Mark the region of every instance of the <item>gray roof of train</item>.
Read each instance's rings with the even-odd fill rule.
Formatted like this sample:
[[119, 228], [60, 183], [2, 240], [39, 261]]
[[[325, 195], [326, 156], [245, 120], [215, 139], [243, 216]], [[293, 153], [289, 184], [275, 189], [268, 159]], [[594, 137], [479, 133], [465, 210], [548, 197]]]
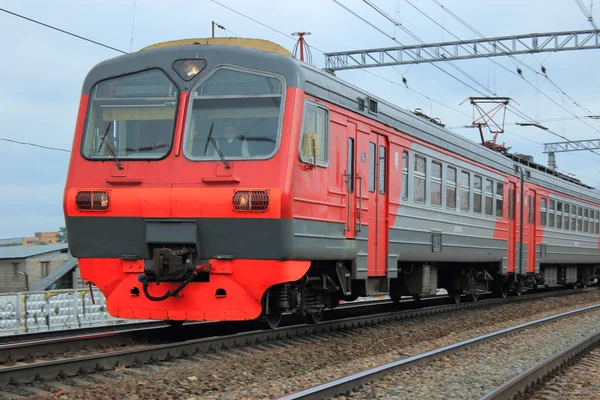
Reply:
[[[150, 49], [123, 55], [103, 61], [92, 68], [85, 78], [82, 89], [82, 94], [89, 94], [94, 84], [98, 81], [134, 72], [158, 67], [167, 73], [180, 89], [186, 91], [191, 89], [198, 80], [209, 74], [215, 66], [225, 64], [236, 65], [251, 69], [272, 72], [283, 76], [288, 87], [301, 88], [308, 94], [315, 96], [379, 121], [398, 130], [476, 162], [487, 165], [504, 173], [516, 176], [514, 165], [519, 163], [505, 156], [399, 107], [349, 83], [325, 71], [290, 57], [249, 48], [223, 45], [201, 45], [195, 46], [185, 45]], [[537, 169], [525, 166], [531, 173], [529, 181], [569, 195], [595, 202], [599, 201], [596, 191], [568, 181]], [[183, 81], [171, 68], [175, 59], [204, 58], [208, 65], [190, 82]], [[378, 115], [370, 114], [367, 110], [361, 111], [358, 107], [358, 98], [372, 98], [378, 102]]]

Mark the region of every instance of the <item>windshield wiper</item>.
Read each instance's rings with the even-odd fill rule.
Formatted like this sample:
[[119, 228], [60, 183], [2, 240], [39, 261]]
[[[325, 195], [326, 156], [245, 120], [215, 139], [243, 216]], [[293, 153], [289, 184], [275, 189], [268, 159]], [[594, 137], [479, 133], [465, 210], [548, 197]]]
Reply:
[[212, 143], [221, 159], [225, 166], [225, 168], [229, 169], [230, 167], [221, 151], [218, 146], [216, 142], [212, 136], [213, 127], [214, 125], [214, 120], [211, 124], [210, 130], [205, 143], [204, 154], [205, 156], [207, 150], [209, 141]]
[[[123, 168], [122, 164], [121, 164], [116, 155], [109, 142], [107, 140], [106, 144], [111, 153], [116, 164], [119, 169], [122, 170]], [[99, 148], [100, 149], [105, 140], [112, 123], [112, 121], [111, 121], [108, 126], [105, 133], [102, 138]]]

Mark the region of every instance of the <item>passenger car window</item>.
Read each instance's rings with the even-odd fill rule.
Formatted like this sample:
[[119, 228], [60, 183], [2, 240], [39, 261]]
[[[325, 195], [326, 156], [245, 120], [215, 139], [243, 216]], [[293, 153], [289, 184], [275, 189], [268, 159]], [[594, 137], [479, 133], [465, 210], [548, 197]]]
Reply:
[[308, 101], [305, 108], [304, 120], [300, 146], [301, 158], [303, 162], [311, 163], [314, 157], [313, 156], [316, 150], [316, 163], [322, 165], [328, 162], [329, 145], [328, 140], [329, 123], [328, 118], [328, 110], [318, 106]]

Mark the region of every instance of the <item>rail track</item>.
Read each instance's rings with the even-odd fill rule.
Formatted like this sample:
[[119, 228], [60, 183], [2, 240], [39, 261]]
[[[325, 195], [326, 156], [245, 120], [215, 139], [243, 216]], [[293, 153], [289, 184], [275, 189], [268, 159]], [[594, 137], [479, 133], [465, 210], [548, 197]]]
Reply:
[[[90, 328], [76, 330], [69, 335], [45, 335], [50, 332], [14, 336], [12, 341], [6, 340], [0, 343], [0, 367], [20, 362], [29, 362], [37, 358], [50, 358], [68, 352], [84, 351], [88, 352], [92, 349], [104, 349], [137, 344], [148, 344], [162, 342], [174, 342], [192, 339], [238, 333], [260, 328], [260, 324], [255, 321], [244, 321], [240, 322], [190, 322], [178, 327], [172, 327], [164, 322], [152, 323], [134, 323], [120, 325], [120, 329], [106, 329], [101, 328], [96, 331]], [[372, 300], [353, 303], [343, 303], [334, 310], [328, 310], [323, 318], [330, 319], [345, 318], [372, 313], [379, 313], [393, 310], [394, 306], [392, 300]], [[423, 299], [427, 304], [445, 301], [441, 296], [433, 296]], [[297, 318], [290, 316], [284, 323], [289, 324], [298, 323]], [[414, 300], [402, 300], [403, 305], [409, 306]]]
[[[0, 345], [39, 341], [43, 340], [52, 339], [71, 338], [77, 336], [81, 336], [97, 334], [113, 333], [118, 332], [141, 328], [166, 328], [171, 326], [163, 321], [125, 321], [127, 322], [77, 328], [70, 328], [51, 330], [45, 330], [32, 332], [13, 334], [0, 334]], [[367, 307], [380, 304], [390, 304], [392, 300], [386, 299], [378, 299], [341, 303], [338, 308], [346, 308]], [[195, 325], [202, 324], [206, 325], [213, 324], [220, 324], [220, 322], [188, 322], [183, 325]], [[432, 300], [437, 298], [448, 297], [444, 295], [424, 297], [423, 300]], [[408, 301], [403, 299], [403, 303]]]
[[[357, 373], [279, 397], [278, 400], [315, 400], [328, 399], [341, 395], [352, 396], [352, 392], [360, 390], [364, 385], [396, 370], [416, 367], [433, 359], [443, 357], [474, 345], [479, 344], [538, 325], [588, 311], [600, 309], [600, 304], [598, 304], [550, 316], [479, 336], [412, 356], [407, 357]], [[537, 365], [530, 370], [521, 374], [492, 392], [482, 399], [520, 399], [522, 394], [531, 392], [532, 384], [546, 374], [559, 370], [561, 366], [570, 364], [575, 357], [580, 356], [593, 345], [597, 346], [600, 342], [600, 330], [581, 342]]]
[[575, 365], [579, 362], [594, 349], [600, 348], [600, 329], [565, 349], [547, 358], [498, 387], [481, 398], [480, 400], [514, 400], [527, 398], [543, 388], [553, 377], [565, 372], [566, 369]]
[[[566, 296], [597, 289], [590, 288], [582, 290], [550, 291], [521, 296], [483, 300], [476, 302], [427, 307], [413, 310], [394, 311], [358, 316], [351, 316], [323, 321], [318, 324], [302, 324], [286, 326], [271, 330], [257, 330], [164, 343], [147, 345], [100, 353], [22, 363], [0, 368], [0, 383], [5, 385], [29, 383], [35, 380], [51, 380], [57, 378], [75, 376], [81, 373], [90, 373], [109, 370], [119, 367], [132, 367], [154, 362], [158, 362], [207, 352], [214, 350], [245, 346], [275, 340], [329, 332], [341, 331], [422, 316], [469, 309], [482, 308], [513, 302], [520, 302], [548, 297]], [[362, 308], [369, 309], [366, 304], [354, 307], [346, 306], [338, 310], [350, 314]]]

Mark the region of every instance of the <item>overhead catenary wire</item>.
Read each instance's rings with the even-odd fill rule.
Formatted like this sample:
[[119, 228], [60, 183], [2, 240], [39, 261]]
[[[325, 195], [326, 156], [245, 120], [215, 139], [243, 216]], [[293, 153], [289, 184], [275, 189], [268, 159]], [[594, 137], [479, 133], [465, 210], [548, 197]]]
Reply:
[[[124, 54], [128, 52], [82, 36], [36, 20], [2, 8], [0, 10], [7, 13], [29, 21], [89, 42]], [[383, 77], [370, 71], [362, 70], [364, 72], [395, 85], [403, 87], [427, 99], [462, 115], [471, 116], [419, 92], [414, 89], [407, 86]], [[211, 0], [212, 2], [246, 18], [267, 28], [291, 40], [295, 40], [294, 38], [270, 26], [222, 4], [215, 0]], [[10, 139], [0, 138], [2, 140], [20, 144], [27, 145], [50, 150], [66, 152], [70, 152], [70, 150], [40, 145], [34, 143], [22, 142]], [[535, 143], [539, 143], [530, 139], [518, 135], [513, 133], [505, 132]], [[312, 46], [310, 47], [323, 54], [324, 51]], [[239, 36], [234, 32], [227, 30], [233, 34]], [[574, 115], [575, 119], [580, 117]], [[481, 94], [478, 90], [474, 90]]]
[[71, 151], [67, 149], [48, 146], [46, 146], [34, 143], [19, 141], [11, 139], [5, 138], [0, 138], [0, 141], [12, 142], [13, 143], [35, 147], [49, 150], [65, 152], [70, 153]]
[[46, 27], [63, 33], [89, 42], [109, 49], [115, 51], [125, 54], [129, 54], [127, 52], [122, 50], [105, 44], [73, 33], [39, 21], [5, 9], [0, 7], [0, 11], [10, 14], [15, 16], [29, 21]]
[[595, 22], [594, 22], [592, 14], [589, 12], [583, 3], [582, 0], [575, 0], [576, 5], [577, 4], [584, 15], [593, 27], [597, 30], [599, 29]]
[[[405, 28], [401, 26], [398, 22], [381, 10], [376, 6], [372, 5], [369, 0], [362, 0], [368, 4], [375, 9], [389, 20], [404, 30], [417, 40], [421, 42], [423, 41], [421, 40]], [[532, 118], [528, 116], [519, 110], [515, 110], [517, 112], [512, 112], [530, 121], [535, 122]], [[336, 0], [331, 0], [333, 1], [364, 21], [364, 18], [360, 17], [346, 7], [342, 5]], [[550, 130], [547, 130], [548, 132], [565, 140], [569, 141], [571, 140]], [[459, 38], [450, 31], [446, 30], [447, 32], [451, 34], [458, 39], [462, 40]], [[568, 110], [566, 109], [564, 110], [568, 112], [573, 115], [577, 118], [577, 116]], [[592, 150], [590, 150], [593, 154], [600, 155]], [[542, 92], [548, 98], [553, 101], [555, 101], [548, 96]], [[402, 45], [403, 44], [392, 38], [395, 41]], [[588, 124], [591, 128], [595, 129], [595, 128]], [[412, 5], [408, 0], [405, 1]], [[484, 94], [478, 91], [478, 93], [484, 95]], [[391, 37], [387, 33], [386, 36]], [[530, 84], [535, 87], [531, 82]], [[561, 105], [555, 102], [559, 106]], [[512, 74], [513, 72], [509, 70]], [[370, 24], [370, 22], [369, 25], [374, 26]], [[498, 64], [504, 68], [503, 66]], [[526, 80], [528, 83], [530, 82]]]
[[[510, 54], [499, 46], [498, 50], [520, 65], [525, 66], [536, 74], [545, 78], [553, 84], [562, 94], [568, 98], [579, 108], [589, 114], [593, 114], [592, 112], [583, 106], [570, 96], [553, 81], [547, 74], [542, 64], [540, 63], [543, 73], [536, 70], [524, 62], [517, 60], [515, 56]], [[513, 74], [523, 79], [527, 83], [559, 107], [571, 115], [575, 116], [576, 118], [589, 127], [599, 132], [599, 130], [576, 116], [572, 111], [567, 109], [538, 88], [538, 87], [526, 79], [524, 75], [515, 73], [494, 60], [488, 59]], [[485, 38], [485, 36], [442, 4], [441, 4], [439, 0], [431, 0], [435, 3], [450, 15], [481, 38]], [[462, 40], [447, 30], [446, 30], [456, 38]], [[487, 49], [483, 43], [480, 45], [487, 50]], [[419, 11], [424, 14], [418, 7], [414, 6]], [[408, 0], [404, 0], [408, 3], [412, 5]]]
[[[425, 43], [421, 39], [401, 24], [378, 7], [367, 0], [362, 0], [368, 5], [380, 14], [400, 28], [415, 40], [421, 43]], [[447, 63], [469, 79], [490, 93], [495, 95], [495, 93], [475, 79], [453, 63], [447, 60]], [[484, 96], [484, 93], [468, 84], [445, 70], [436, 64], [431, 64], [432, 66], [468, 87], [472, 90]], [[384, 33], [388, 37], [402, 46], [405, 44], [392, 37]], [[350, 12], [351, 12], [349, 8], [342, 5], [336, 0], [332, 0], [332, 1]], [[355, 12], [352, 12], [353, 15], [358, 16]], [[369, 23], [370, 27], [375, 25]], [[364, 21], [364, 18], [360, 17], [359, 18]], [[381, 32], [377, 27], [376, 29]]]

